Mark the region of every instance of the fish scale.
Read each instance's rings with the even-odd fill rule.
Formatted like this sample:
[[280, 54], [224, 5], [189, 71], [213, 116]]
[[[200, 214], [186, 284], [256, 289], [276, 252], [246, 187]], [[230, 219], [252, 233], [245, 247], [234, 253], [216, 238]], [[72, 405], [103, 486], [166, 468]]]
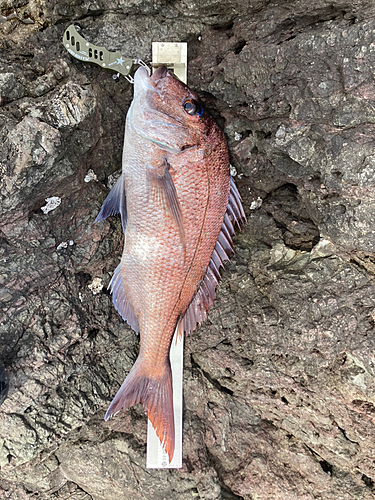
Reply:
[[127, 116], [124, 145], [122, 175], [106, 199], [96, 221], [101, 220], [112, 214], [120, 213], [125, 234], [124, 250], [121, 261], [111, 281], [114, 305], [121, 315], [140, 335], [140, 349], [138, 358], [108, 409], [105, 419], [139, 402], [143, 405], [171, 462], [174, 452], [174, 425], [172, 384], [169, 354], [172, 338], [176, 330], [190, 333], [204, 320], [216, 296], [215, 290], [220, 276], [220, 268], [232, 250], [233, 223], [246, 220], [239, 194], [229, 174], [229, 161], [227, 145], [223, 135], [213, 118], [203, 108], [198, 96], [162, 66], [152, 75], [143, 67], [138, 69], [134, 77], [134, 97]]

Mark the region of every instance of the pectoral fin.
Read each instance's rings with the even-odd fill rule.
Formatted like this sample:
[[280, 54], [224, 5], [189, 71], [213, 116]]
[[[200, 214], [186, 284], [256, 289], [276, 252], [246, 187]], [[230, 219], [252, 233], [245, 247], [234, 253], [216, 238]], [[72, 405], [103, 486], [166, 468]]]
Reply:
[[95, 220], [95, 223], [105, 219], [110, 215], [121, 214], [121, 218], [123, 230], [125, 232], [127, 218], [126, 205], [125, 184], [123, 181], [123, 177], [121, 174], [107, 196], [98, 215]]
[[160, 166], [160, 168], [149, 167], [147, 171], [147, 181], [149, 185], [151, 200], [165, 207], [166, 212], [170, 214], [179, 232], [180, 240], [184, 249], [186, 248], [184, 225], [183, 224], [183, 217], [176, 189], [169, 171], [170, 166], [166, 160], [164, 160], [164, 164]]

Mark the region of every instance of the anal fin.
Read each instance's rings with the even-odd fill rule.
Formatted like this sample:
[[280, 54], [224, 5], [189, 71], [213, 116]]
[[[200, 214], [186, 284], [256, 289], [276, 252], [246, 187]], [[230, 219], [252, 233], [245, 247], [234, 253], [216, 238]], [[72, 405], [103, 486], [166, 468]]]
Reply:
[[103, 220], [112, 215], [120, 213], [121, 217], [123, 231], [125, 232], [127, 218], [126, 205], [125, 184], [123, 181], [123, 175], [121, 174], [114, 185], [104, 201], [100, 211], [98, 215], [95, 220], [95, 223], [99, 222]]
[[125, 320], [138, 335], [139, 331], [139, 324], [137, 319], [129, 303], [124, 290], [121, 271], [121, 262], [117, 267], [111, 280], [108, 286], [108, 290], [110, 288], [113, 295], [112, 298], [113, 303], [116, 309], [124, 320]]

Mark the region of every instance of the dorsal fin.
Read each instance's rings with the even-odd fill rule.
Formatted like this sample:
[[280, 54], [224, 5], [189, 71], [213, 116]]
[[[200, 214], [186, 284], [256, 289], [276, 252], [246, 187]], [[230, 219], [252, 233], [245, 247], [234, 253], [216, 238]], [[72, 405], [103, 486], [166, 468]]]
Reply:
[[[232, 177], [230, 177], [230, 193], [228, 203], [228, 208], [230, 207], [234, 214], [235, 218], [235, 222], [239, 223], [240, 222], [247, 222], [246, 216], [242, 204], [242, 200], [234, 181]], [[240, 228], [239, 224], [238, 225]]]
[[125, 234], [125, 230], [127, 219], [126, 204], [125, 185], [122, 174], [121, 174], [114, 185], [104, 201], [100, 211], [98, 215], [95, 220], [95, 223], [99, 222], [107, 218], [108, 216], [113, 215], [120, 213], [121, 217], [123, 231]]
[[185, 333], [191, 333], [196, 329], [197, 325], [203, 323], [216, 297], [216, 287], [220, 278], [220, 269], [225, 261], [229, 261], [229, 256], [233, 251], [233, 243], [232, 238], [235, 234], [233, 222], [240, 227], [240, 223], [246, 222], [246, 217], [243, 208], [240, 195], [231, 176], [230, 185], [230, 191], [227, 209], [219, 236], [214, 249], [205, 275], [198, 289], [183, 318]]
[[110, 288], [113, 295], [112, 298], [113, 303], [116, 309], [124, 320], [125, 320], [138, 335], [139, 331], [139, 324], [137, 319], [128, 301], [124, 290], [121, 272], [121, 262], [117, 267], [111, 280], [108, 286], [108, 290]]

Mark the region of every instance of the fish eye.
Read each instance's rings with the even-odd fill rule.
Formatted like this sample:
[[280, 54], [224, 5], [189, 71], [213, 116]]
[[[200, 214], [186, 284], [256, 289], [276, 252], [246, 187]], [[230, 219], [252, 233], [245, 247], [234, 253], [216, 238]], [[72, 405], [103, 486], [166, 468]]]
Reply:
[[198, 116], [202, 116], [203, 112], [202, 105], [195, 100], [193, 99], [186, 99], [183, 105], [184, 109], [188, 114], [192, 116], [198, 114]]

